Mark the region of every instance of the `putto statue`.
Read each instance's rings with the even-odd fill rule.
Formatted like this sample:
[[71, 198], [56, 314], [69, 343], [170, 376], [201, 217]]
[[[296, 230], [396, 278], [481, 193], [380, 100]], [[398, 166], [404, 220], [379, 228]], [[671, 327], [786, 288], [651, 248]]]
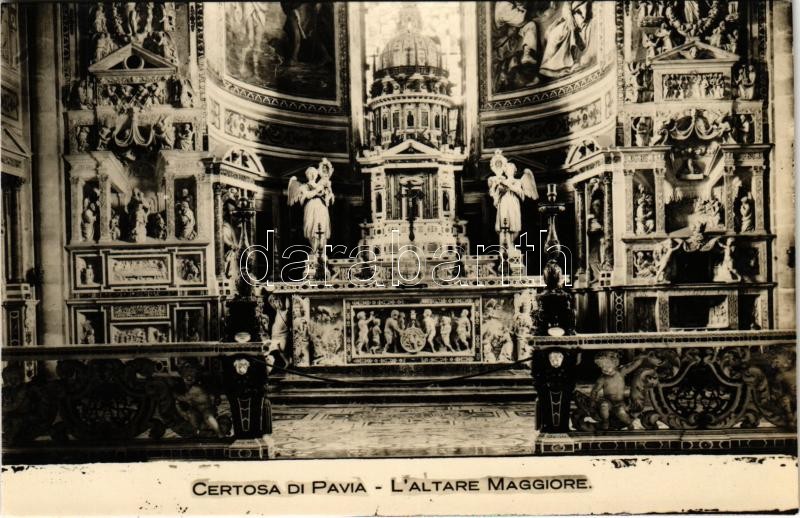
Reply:
[[505, 158], [500, 150], [496, 150], [490, 162], [490, 167], [494, 175], [488, 179], [489, 193], [497, 210], [495, 229], [499, 236], [499, 244], [512, 256], [518, 251], [512, 246], [521, 229], [521, 201], [527, 198], [538, 199], [538, 194], [533, 174], [529, 169], [525, 169], [521, 177], [516, 177], [516, 166]]
[[317, 168], [311, 166], [305, 171], [307, 182], [302, 184], [295, 176], [290, 178], [288, 186], [288, 202], [290, 206], [300, 203], [304, 204], [303, 223], [303, 232], [306, 239], [310, 242], [312, 250], [312, 260], [325, 255], [325, 247], [330, 236], [330, 219], [328, 209], [334, 199], [330, 179], [333, 172], [332, 164], [326, 159], [322, 159]]

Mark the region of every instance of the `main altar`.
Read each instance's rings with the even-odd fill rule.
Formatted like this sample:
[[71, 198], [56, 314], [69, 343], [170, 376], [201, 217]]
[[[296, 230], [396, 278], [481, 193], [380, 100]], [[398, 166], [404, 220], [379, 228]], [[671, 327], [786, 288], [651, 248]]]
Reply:
[[520, 173], [499, 151], [492, 160], [489, 186], [498, 209], [496, 229], [499, 243], [469, 245], [464, 220], [459, 218], [459, 177], [468, 155], [457, 142], [455, 123], [458, 115], [438, 42], [422, 35], [418, 9], [402, 9], [395, 35], [378, 58], [367, 104], [368, 145], [356, 159], [370, 207], [369, 218], [359, 225], [361, 238], [353, 249], [329, 241], [330, 226], [347, 222], [332, 220], [327, 213], [332, 198], [329, 178], [337, 174], [326, 160], [306, 171], [306, 181], [289, 180], [289, 203], [303, 203], [303, 227], [309, 246], [301, 276], [280, 275], [278, 281], [259, 284], [260, 292], [278, 308], [274, 318], [286, 319], [278, 334], [271, 334], [272, 347], [296, 368], [381, 365], [459, 364], [476, 365], [511, 363], [530, 356], [528, 342], [537, 276], [527, 275], [525, 260], [535, 261], [537, 248], [514, 246], [520, 232], [520, 201], [538, 196], [531, 171]]

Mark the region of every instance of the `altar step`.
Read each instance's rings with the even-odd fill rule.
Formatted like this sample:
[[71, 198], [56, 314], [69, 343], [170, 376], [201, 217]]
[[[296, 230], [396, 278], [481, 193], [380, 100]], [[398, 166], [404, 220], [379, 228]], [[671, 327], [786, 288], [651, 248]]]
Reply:
[[295, 374], [288, 374], [282, 378], [272, 378], [270, 382], [269, 398], [273, 404], [286, 405], [368, 403], [436, 403], [491, 402], [531, 402], [536, 398], [530, 374], [526, 369], [487, 374], [465, 379], [452, 379], [460, 374], [437, 375], [395, 376], [390, 375], [374, 376], [328, 373], [313, 373], [328, 380], [313, 379]]

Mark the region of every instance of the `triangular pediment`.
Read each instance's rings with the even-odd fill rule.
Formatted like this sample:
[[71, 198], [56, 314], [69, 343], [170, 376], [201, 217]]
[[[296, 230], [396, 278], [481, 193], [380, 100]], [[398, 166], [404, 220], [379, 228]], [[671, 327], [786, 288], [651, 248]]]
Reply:
[[430, 155], [440, 153], [437, 149], [412, 139], [408, 139], [386, 150], [383, 154], [386, 155]]
[[[99, 76], [110, 74], [118, 74], [122, 72], [140, 73], [145, 72], [167, 74], [172, 74], [176, 72], [176, 67], [169, 60], [134, 43], [130, 43], [111, 53], [89, 67], [89, 72]], [[130, 67], [129, 58], [138, 57], [142, 66], [138, 66], [138, 61], [136, 68]]]
[[739, 56], [726, 50], [707, 44], [698, 40], [691, 40], [683, 44], [659, 55], [650, 61], [655, 65], [667, 62], [700, 61], [735, 62], [739, 60]]

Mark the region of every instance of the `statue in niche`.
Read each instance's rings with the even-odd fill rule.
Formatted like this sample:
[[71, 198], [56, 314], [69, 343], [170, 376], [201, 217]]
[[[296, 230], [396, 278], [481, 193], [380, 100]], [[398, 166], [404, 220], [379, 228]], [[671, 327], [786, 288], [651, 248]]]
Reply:
[[175, 138], [174, 129], [171, 116], [162, 116], [153, 127], [153, 140], [157, 149], [166, 150], [173, 149]]
[[147, 237], [147, 226], [148, 216], [150, 212], [150, 208], [147, 203], [141, 190], [135, 188], [127, 207], [127, 211], [128, 215], [130, 232], [130, 240], [134, 242], [144, 242]]
[[188, 191], [184, 189], [184, 193], [185, 195], [181, 201], [179, 201], [176, 207], [177, 225], [177, 235], [178, 239], [191, 240], [197, 237], [195, 214], [190, 204], [191, 197], [188, 195]]
[[755, 96], [755, 88], [757, 76], [756, 70], [754, 64], [749, 64], [747, 67], [743, 66], [738, 69], [735, 81], [736, 86], [739, 99], [744, 100], [752, 100]]
[[675, 240], [676, 243], [673, 247], [673, 240], [670, 237], [660, 244], [660, 248], [656, 250], [657, 256], [655, 270], [656, 282], [670, 282], [668, 269], [672, 255], [679, 248], [684, 244], [679, 240]]
[[95, 274], [93, 265], [89, 263], [85, 263], [83, 268], [81, 270], [81, 283], [84, 285], [95, 285]]
[[748, 192], [747, 194], [740, 199], [740, 207], [739, 211], [740, 215], [740, 232], [750, 232], [754, 231], [754, 219], [753, 212], [754, 200], [752, 194]]
[[86, 152], [90, 150], [89, 135], [90, 137], [90, 130], [89, 126], [82, 126], [77, 128], [76, 135], [76, 150], [79, 152]]
[[121, 227], [120, 229], [121, 220], [120, 215], [115, 211], [112, 215], [109, 223], [109, 227], [110, 239], [115, 240], [121, 240]]
[[633, 120], [634, 141], [636, 146], [641, 147], [645, 147], [649, 145], [652, 132], [652, 124], [650, 118], [646, 117], [638, 117]]
[[95, 329], [92, 323], [89, 319], [84, 317], [84, 320], [81, 326], [81, 344], [94, 345], [96, 341]]
[[176, 139], [176, 149], [187, 151], [193, 150], [194, 146], [194, 131], [190, 123], [183, 123], [179, 128]]
[[739, 114], [738, 125], [738, 131], [740, 138], [740, 142], [744, 144], [748, 144], [753, 143], [754, 138], [753, 129], [753, 122], [752, 115], [746, 114]]
[[174, 100], [180, 108], [194, 108], [194, 93], [191, 80], [183, 78], [174, 82]]
[[97, 233], [99, 210], [99, 189], [95, 188], [93, 191], [93, 196], [88, 196], [84, 198], [83, 205], [83, 210], [81, 214], [81, 232], [83, 241], [93, 241]]
[[628, 82], [626, 91], [627, 102], [646, 102], [652, 99], [652, 71], [644, 61], [632, 62], [628, 63]]
[[654, 206], [652, 195], [646, 191], [643, 185], [639, 183], [638, 190], [638, 194], [636, 198], [635, 223], [635, 234], [648, 234], [655, 231]]
[[186, 281], [195, 281], [200, 279], [200, 270], [196, 260], [190, 258], [186, 258], [181, 261], [181, 278]]
[[302, 202], [304, 208], [303, 217], [303, 229], [304, 237], [311, 243], [312, 253], [312, 261], [319, 257], [325, 257], [325, 248], [331, 232], [330, 224], [329, 207], [333, 202], [334, 198], [331, 186], [332, 165], [327, 159], [323, 159], [318, 168], [310, 167], [306, 169], [306, 183], [300, 183], [294, 176], [290, 178], [288, 186], [288, 202], [291, 206]]
[[77, 84], [76, 91], [78, 104], [81, 110], [93, 109], [95, 99], [93, 86], [88, 79], [83, 79]]
[[495, 175], [488, 178], [489, 193], [497, 210], [496, 215], [495, 229], [498, 233], [500, 246], [510, 255], [518, 255], [519, 251], [513, 245], [522, 227], [521, 206], [521, 201], [527, 198], [535, 200], [539, 199], [533, 174], [529, 169], [525, 169], [521, 177], [516, 179], [516, 166], [505, 158], [498, 149], [490, 162], [490, 167]]
[[603, 231], [603, 203], [602, 199], [596, 197], [591, 200], [589, 212], [587, 216], [587, 223], [588, 233], [597, 233]]
[[165, 220], [163, 216], [159, 213], [154, 215], [152, 223], [152, 232], [150, 235], [155, 238], [161, 240], [165, 240], [167, 237], [167, 229]]
[[734, 264], [733, 253], [735, 249], [734, 240], [733, 236], [723, 240], [717, 241], [717, 245], [721, 247], [723, 251], [723, 258], [719, 265], [715, 266], [714, 277], [714, 282], [738, 282], [742, 279]]

